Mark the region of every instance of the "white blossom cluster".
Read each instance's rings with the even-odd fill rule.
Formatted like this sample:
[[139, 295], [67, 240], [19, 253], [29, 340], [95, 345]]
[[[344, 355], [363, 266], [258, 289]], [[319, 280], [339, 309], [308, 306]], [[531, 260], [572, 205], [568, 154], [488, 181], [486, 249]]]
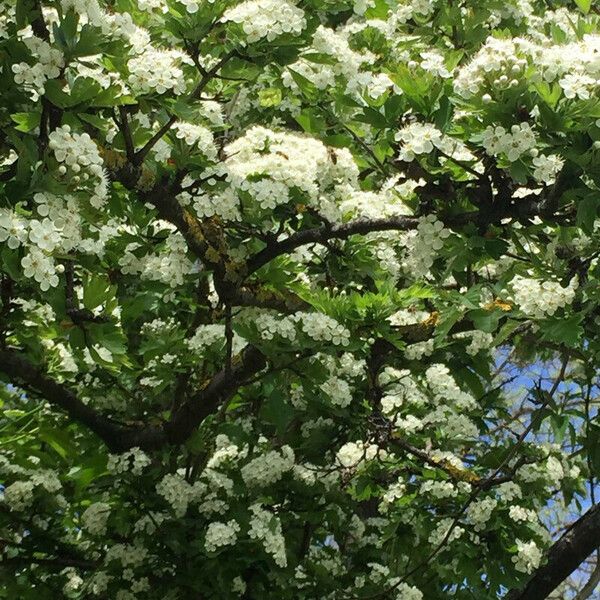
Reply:
[[509, 286], [513, 290], [512, 297], [521, 310], [528, 316], [536, 318], [542, 318], [554, 315], [556, 311], [569, 305], [573, 302], [578, 286], [578, 280], [576, 276], [571, 279], [567, 287], [563, 287], [559, 282], [549, 281], [542, 281], [517, 275], [509, 282]]
[[81, 514], [81, 519], [84, 530], [91, 535], [103, 535], [106, 531], [107, 523], [110, 515], [111, 509], [110, 505], [105, 502], [97, 502], [92, 504]]
[[[460, 69], [454, 83], [456, 92], [465, 98], [480, 96], [484, 103], [501, 98], [502, 92], [508, 89], [518, 87], [528, 80], [538, 83], [558, 83], [565, 98], [570, 99], [588, 100], [600, 84], [600, 67], [597, 56], [600, 45], [600, 35], [589, 33], [584, 35], [582, 39], [561, 44], [554, 43], [534, 28], [537, 40], [523, 38], [503, 39], [489, 37], [484, 45], [469, 63]], [[535, 64], [535, 70], [528, 69]]]
[[492, 347], [494, 336], [489, 333], [477, 330], [472, 330], [474, 331], [460, 332], [452, 336], [456, 339], [462, 339], [470, 341], [465, 350], [470, 356], [475, 356], [481, 352], [489, 350]]
[[373, 63], [376, 59], [375, 55], [367, 50], [361, 52], [352, 50], [349, 37], [352, 28], [342, 28], [334, 29], [320, 25], [314, 33], [311, 47], [307, 49], [307, 54], [316, 52], [331, 57], [333, 64], [317, 64], [309, 61], [301, 56], [299, 60], [293, 63], [283, 72], [282, 81], [285, 86], [295, 91], [299, 88], [294, 80], [293, 73], [297, 73], [311, 82], [317, 88], [322, 90], [335, 86], [338, 78], [346, 82], [345, 93], [354, 96], [359, 96], [361, 92], [365, 91], [375, 99], [392, 87], [396, 89], [391, 79], [384, 73], [373, 74], [370, 70], [364, 70], [363, 66]]
[[347, 149], [332, 149], [331, 154], [323, 143], [307, 136], [273, 131], [260, 126], [254, 126], [241, 137], [225, 147], [226, 158], [224, 164], [229, 182], [233, 189], [248, 193], [256, 205], [264, 210], [270, 209], [289, 202], [291, 189], [298, 189], [306, 194], [308, 202], [317, 207], [319, 206], [320, 192], [335, 184], [354, 183], [358, 174], [357, 168]]
[[436, 547], [443, 542], [448, 545], [461, 538], [465, 531], [464, 528], [456, 525], [450, 530], [453, 524], [453, 520], [449, 518], [443, 518], [433, 530], [428, 537], [428, 542], [434, 547]]
[[205, 539], [205, 549], [209, 552], [214, 552], [224, 546], [235, 544], [240, 528], [239, 524], [233, 519], [226, 523], [220, 522], [214, 522], [210, 523], [207, 529]]
[[398, 131], [395, 136], [396, 140], [402, 142], [399, 157], [400, 160], [410, 162], [418, 155], [431, 153], [434, 148], [439, 148], [443, 147], [443, 138], [442, 133], [433, 124], [415, 122]]
[[119, 260], [119, 265], [123, 274], [137, 274], [143, 279], [161, 282], [174, 288], [183, 284], [185, 277], [195, 271], [194, 265], [188, 257], [188, 248], [184, 238], [179, 232], [172, 232], [168, 236], [158, 254], [148, 254], [138, 257], [136, 252], [142, 245], [136, 242], [128, 244]]
[[352, 391], [350, 385], [343, 379], [334, 376], [329, 378], [320, 386], [322, 391], [330, 398], [333, 404], [342, 408], [346, 407], [352, 402]]
[[520, 50], [519, 40], [509, 40], [490, 37], [470, 62], [459, 70], [454, 80], [454, 88], [457, 93], [466, 99], [478, 95], [482, 96], [484, 101], [498, 95], [503, 91], [520, 84], [520, 79], [523, 75], [528, 64], [527, 58]]
[[212, 132], [205, 126], [184, 122], [176, 122], [173, 126], [176, 138], [184, 140], [187, 145], [198, 148], [205, 157], [210, 160], [216, 160], [217, 156], [217, 149], [214, 143], [214, 138]]
[[177, 50], [159, 50], [148, 46], [143, 53], [130, 59], [127, 65], [129, 72], [128, 82], [133, 92], [142, 95], [151, 93], [162, 94], [171, 90], [175, 95], [183, 94], [186, 89], [186, 83], [181, 63], [193, 64], [190, 57]]
[[139, 543], [128, 544], [118, 543], [111, 546], [107, 549], [104, 560], [105, 564], [108, 564], [113, 561], [119, 562], [124, 568], [141, 566], [146, 559], [149, 553], [148, 549], [143, 546]]
[[121, 454], [111, 454], [109, 455], [107, 467], [108, 471], [115, 474], [130, 473], [135, 476], [141, 475], [144, 469], [151, 464], [151, 461], [147, 454], [138, 447], [135, 447]]
[[541, 154], [534, 157], [532, 162], [534, 167], [533, 174], [536, 181], [549, 185], [554, 183], [557, 175], [563, 169], [564, 161], [559, 155], [554, 154], [545, 155]]
[[426, 71], [435, 75], [441, 78], [448, 78], [452, 77], [452, 72], [446, 67], [444, 55], [440, 52], [436, 50], [432, 50], [430, 51], [425, 51], [420, 53], [421, 58], [420, 67]]
[[472, 524], [475, 531], [483, 531], [493, 512], [497, 505], [497, 500], [487, 497], [476, 501], [475, 501], [470, 504], [467, 510], [467, 517], [470, 523]]
[[285, 473], [293, 468], [295, 459], [294, 452], [288, 445], [281, 447], [280, 451], [274, 450], [269, 451], [254, 458], [241, 468], [241, 473], [242, 477], [247, 485], [251, 487], [263, 487], [279, 481], [283, 475]]
[[415, 231], [411, 232], [406, 236], [407, 254], [403, 266], [405, 271], [412, 277], [416, 279], [424, 276], [429, 273], [435, 259], [444, 245], [444, 240], [451, 235], [451, 231], [444, 227], [443, 223], [437, 219], [434, 215], [427, 215], [419, 219], [419, 223]]
[[358, 440], [354, 442], [348, 442], [338, 449], [336, 456], [336, 460], [339, 465], [347, 469], [354, 469], [360, 466], [366, 461], [371, 461], [378, 457], [383, 459], [386, 455], [385, 451], [375, 444]]
[[348, 329], [331, 317], [320, 313], [297, 312], [291, 318], [296, 322], [300, 324], [301, 330], [314, 341], [329, 342], [335, 345], [348, 346], [350, 342], [350, 333]]
[[72, 133], [69, 125], [63, 125], [50, 133], [48, 146], [53, 150], [56, 160], [61, 163], [58, 169], [59, 174], [69, 176], [69, 182], [73, 184], [89, 184], [92, 190], [88, 200], [93, 207], [99, 209], [104, 206], [108, 193], [108, 180], [103, 169], [103, 160], [95, 143], [87, 133], [80, 134]]
[[103, 162], [95, 143], [87, 133], [80, 134], [76, 133], [72, 133], [69, 125], [63, 125], [50, 133], [48, 146], [53, 150], [56, 160], [60, 163], [64, 163], [65, 169], [69, 168], [72, 172], [77, 174], [83, 170], [88, 171], [96, 177], [102, 177], [102, 166]]
[[420, 493], [424, 494], [428, 494], [437, 499], [451, 498], [458, 496], [458, 491], [451, 481], [429, 480], [425, 480], [420, 487]]
[[[186, 340], [186, 344], [190, 350], [197, 353], [201, 353], [212, 347], [224, 347], [226, 339], [225, 326], [218, 324], [208, 324], [198, 326], [193, 336]], [[234, 333], [232, 343], [232, 349], [234, 353], [239, 352], [245, 344], [241, 337]]]
[[490, 125], [483, 133], [482, 144], [488, 154], [493, 156], [504, 155], [512, 162], [516, 161], [523, 155], [527, 153], [535, 152], [536, 140], [535, 134], [531, 127], [528, 123], [524, 122], [518, 125], [513, 125], [509, 132], [502, 126], [491, 127]]
[[28, 253], [20, 260], [24, 275], [38, 282], [42, 291], [46, 291], [51, 287], [57, 287], [59, 280], [58, 276], [63, 270], [63, 266], [55, 264], [53, 253], [70, 252], [74, 247], [81, 246], [81, 219], [76, 201], [70, 195], [61, 198], [49, 193], [36, 193], [34, 197], [37, 213], [44, 218], [40, 220], [35, 218], [28, 220], [18, 215], [15, 210], [0, 208], [0, 242], [5, 242], [9, 248], [15, 249], [22, 245], [28, 247]]
[[430, 356], [434, 351], [435, 341], [432, 337], [431, 339], [425, 341], [412, 344], [408, 346], [404, 349], [404, 353], [405, 357], [409, 360], [420, 360], [425, 357]]
[[515, 565], [515, 569], [524, 573], [531, 574], [540, 564], [542, 557], [542, 551], [538, 547], [534, 541], [526, 542], [518, 539], [516, 540], [517, 550], [516, 555], [512, 557], [512, 561]]
[[23, 38], [23, 42], [31, 54], [35, 61], [32, 66], [27, 62], [14, 63], [11, 67], [14, 77], [15, 83], [22, 85], [29, 90], [33, 100], [37, 100], [39, 96], [43, 94], [44, 90], [44, 85], [47, 80], [59, 77], [61, 70], [65, 65], [63, 52], [52, 46], [47, 42], [33, 35]]
[[279, 567], [283, 567], [287, 566], [287, 560], [285, 546], [285, 539], [282, 532], [281, 523], [278, 517], [266, 509], [259, 503], [250, 506], [251, 517], [249, 534], [250, 538], [262, 541], [265, 551], [273, 556], [274, 561]]
[[282, 318], [278, 315], [269, 313], [264, 311], [253, 313], [251, 317], [263, 340], [272, 340], [277, 336], [290, 341], [294, 341], [296, 337], [296, 328], [294, 322], [290, 319]]
[[46, 291], [51, 287], [57, 287], [59, 281], [56, 268], [53, 259], [34, 246], [21, 260], [21, 265], [23, 269], [23, 273], [25, 277], [32, 278], [39, 283], [41, 291]]
[[446, 366], [441, 364], [432, 364], [425, 372], [424, 378], [416, 378], [407, 370], [398, 370], [388, 367], [381, 374], [380, 381], [385, 391], [381, 404], [384, 413], [390, 417], [396, 429], [404, 435], [417, 433], [427, 428], [435, 427], [441, 436], [449, 440], [471, 439], [477, 437], [479, 430], [476, 424], [465, 411], [472, 410], [476, 405], [474, 398], [459, 387]]
[[270, 42], [284, 34], [299, 35], [306, 26], [305, 13], [293, 3], [288, 0], [246, 0], [231, 8], [227, 9], [223, 15], [222, 20], [241, 24], [248, 43], [253, 43], [265, 38]]
[[3, 490], [2, 496], [2, 500], [12, 511], [22, 511], [28, 508], [33, 503], [35, 490], [40, 487], [50, 494], [55, 494], [63, 487], [55, 472], [48, 470], [39, 470], [28, 473], [29, 477], [28, 480], [18, 480], [9, 485]]
[[165, 475], [161, 481], [156, 486], [156, 490], [159, 495], [163, 497], [170, 506], [177, 517], [183, 517], [185, 514], [192, 496], [192, 491], [191, 487], [182, 477], [177, 474], [170, 473]]
[[536, 511], [529, 509], [517, 505], [513, 505], [509, 507], [509, 515], [512, 520], [516, 522], [537, 522], [538, 518]]

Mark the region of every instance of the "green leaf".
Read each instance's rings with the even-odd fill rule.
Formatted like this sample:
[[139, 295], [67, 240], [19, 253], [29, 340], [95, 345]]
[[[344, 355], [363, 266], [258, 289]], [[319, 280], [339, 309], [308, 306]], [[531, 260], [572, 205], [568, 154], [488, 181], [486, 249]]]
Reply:
[[100, 275], [93, 275], [84, 280], [83, 293], [83, 302], [86, 309], [92, 310], [106, 302], [113, 294], [110, 294], [111, 288], [110, 282], [106, 276]]
[[318, 64], [334, 65], [338, 62], [336, 58], [328, 54], [322, 53], [311, 52], [302, 55], [302, 59], [311, 62]]
[[319, 133], [324, 131], [326, 127], [324, 120], [320, 117], [311, 109], [306, 109], [294, 118], [307, 133]]
[[50, 80], [46, 82], [44, 87], [45, 91], [45, 95], [52, 104], [60, 108], [66, 108], [76, 105], [74, 104], [70, 95], [63, 91], [64, 84], [63, 84], [57, 80]]
[[74, 46], [69, 55], [74, 58], [93, 55], [98, 53], [103, 39], [97, 29], [87, 24], [82, 27], [82, 28], [78, 42]]
[[295, 412], [292, 406], [286, 402], [282, 388], [275, 387], [273, 391], [265, 401], [261, 409], [260, 414], [261, 421], [273, 424], [279, 435], [283, 435], [294, 417]]
[[482, 309], [477, 309], [469, 312], [467, 316], [472, 320], [476, 329], [489, 333], [493, 333], [497, 330], [499, 322], [503, 315], [502, 311], [496, 310], [490, 311]]
[[18, 29], [21, 29], [27, 25], [30, 20], [30, 14], [33, 10], [35, 6], [34, 0], [17, 0], [15, 10], [15, 18]]
[[67, 460], [69, 456], [72, 458], [77, 456], [76, 449], [70, 436], [65, 429], [57, 429], [47, 427], [49, 428], [41, 428], [37, 434], [39, 439], [47, 443], [62, 459]]
[[575, 2], [579, 9], [586, 15], [588, 14], [591, 8], [592, 0], [575, 0]]
[[8, 246], [4, 246], [0, 253], [0, 269], [9, 275], [13, 280], [17, 281], [21, 279], [20, 254], [18, 250], [11, 250]]
[[524, 185], [526, 184], [529, 176], [529, 171], [526, 165], [520, 160], [511, 163], [509, 170], [511, 177], [518, 183]]
[[363, 122], [374, 126], [379, 129], [385, 129], [388, 125], [387, 120], [384, 115], [379, 112], [379, 111], [369, 107], [365, 107], [362, 114], [357, 115], [355, 118], [356, 121]]
[[14, 128], [18, 131], [24, 132], [26, 133], [34, 129], [39, 126], [40, 122], [40, 112], [20, 112], [11, 114], [11, 119], [18, 125]]
[[548, 319], [541, 323], [542, 340], [552, 341], [569, 346], [577, 346], [583, 334], [583, 329], [580, 323], [583, 319], [583, 314], [576, 314], [567, 318], [560, 318]]
[[452, 308], [443, 314], [442, 318], [435, 330], [435, 337], [436, 341], [439, 341], [446, 337], [454, 325], [459, 321], [463, 314], [463, 311], [457, 308]]
[[268, 107], [277, 106], [281, 103], [282, 99], [282, 94], [280, 88], [267, 88], [259, 91], [258, 95], [259, 97], [259, 102], [260, 106], [264, 107]]
[[292, 78], [302, 93], [306, 95], [307, 97], [312, 98], [318, 95], [318, 91], [315, 85], [309, 80], [305, 77], [299, 73], [288, 67], [288, 71], [292, 77]]
[[590, 194], [577, 202], [577, 210], [576, 223], [586, 234], [591, 235], [594, 229], [594, 224], [598, 213], [599, 199], [596, 195]]

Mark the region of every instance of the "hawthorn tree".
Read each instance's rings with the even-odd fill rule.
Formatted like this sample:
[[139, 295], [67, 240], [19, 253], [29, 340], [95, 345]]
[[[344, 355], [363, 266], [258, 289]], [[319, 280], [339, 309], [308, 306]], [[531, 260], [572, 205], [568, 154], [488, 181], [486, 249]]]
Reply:
[[18, 598], [398, 600], [588, 597], [600, 577], [593, 555], [600, 541], [600, 510], [595, 504], [595, 478], [600, 468], [600, 424], [597, 417], [600, 306], [598, 208], [600, 201], [600, 20], [590, 0], [242, 0], [0, 0], [0, 491], [0, 597]]

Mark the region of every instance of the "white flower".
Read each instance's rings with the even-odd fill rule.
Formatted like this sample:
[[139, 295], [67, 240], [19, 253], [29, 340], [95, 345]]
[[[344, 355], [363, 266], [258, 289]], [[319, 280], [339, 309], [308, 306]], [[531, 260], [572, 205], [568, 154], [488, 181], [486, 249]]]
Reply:
[[525, 522], [529, 521], [534, 522], [537, 520], [537, 514], [535, 511], [527, 509], [517, 505], [509, 506], [509, 515], [512, 520], [516, 522]]
[[517, 275], [508, 284], [513, 290], [513, 298], [523, 313], [531, 317], [540, 318], [554, 315], [559, 308], [563, 308], [573, 303], [578, 285], [577, 276], [573, 277], [565, 289], [560, 283], [551, 281], [542, 281]]
[[396, 133], [395, 140], [403, 142], [399, 156], [400, 160], [408, 162], [412, 161], [416, 155], [431, 153], [435, 146], [438, 148], [442, 145], [442, 133], [433, 124], [412, 123]]
[[173, 126], [177, 139], [183, 139], [185, 143], [191, 146], [196, 146], [209, 160], [216, 160], [217, 156], [217, 151], [211, 131], [204, 126], [181, 122], [177, 122]]
[[489, 520], [493, 511], [497, 505], [497, 501], [492, 498], [484, 498], [480, 500], [472, 502], [467, 509], [467, 516], [474, 527], [474, 531], [482, 531], [485, 527], [485, 525]]
[[17, 217], [13, 211], [4, 208], [0, 208], [0, 242], [6, 242], [10, 249], [16, 249], [27, 240], [28, 235], [26, 227], [26, 221]]
[[28, 253], [22, 258], [21, 263], [25, 277], [32, 278], [39, 283], [42, 291], [46, 291], [51, 287], [57, 287], [59, 280], [56, 271], [53, 259], [47, 256], [40, 250], [35, 247], [31, 247]]
[[422, 60], [421, 64], [421, 68], [438, 76], [444, 78], [448, 78], [452, 76], [452, 74], [445, 65], [443, 55], [437, 51], [429, 51], [421, 53]]
[[287, 559], [285, 551], [285, 540], [282, 532], [281, 523], [278, 517], [263, 508], [261, 504], [258, 503], [251, 506], [250, 510], [253, 516], [250, 520], [250, 527], [249, 534], [250, 538], [262, 540], [266, 552], [272, 555], [277, 565], [281, 567], [287, 566]]
[[597, 84], [597, 80], [580, 73], [569, 73], [559, 80], [559, 84], [563, 90], [564, 96], [569, 99], [578, 98], [584, 100], [588, 100], [590, 97], [590, 87]]
[[90, 535], [102, 535], [106, 532], [106, 528], [111, 509], [109, 504], [102, 502], [97, 502], [90, 505], [84, 512], [81, 517], [83, 527]]
[[352, 400], [352, 392], [348, 383], [344, 380], [337, 377], [331, 377], [324, 383], [321, 386], [322, 391], [331, 398], [332, 403], [343, 408], [349, 405]]
[[24, 510], [30, 506], [33, 501], [34, 484], [30, 481], [16, 481], [4, 489], [3, 494], [3, 502], [8, 505], [11, 510], [18, 511]]
[[533, 158], [533, 164], [535, 167], [533, 174], [534, 178], [538, 181], [548, 185], [554, 183], [556, 176], [561, 170], [564, 164], [564, 160], [559, 156], [555, 154], [549, 155], [539, 155]]
[[534, 570], [537, 569], [541, 561], [542, 553], [533, 540], [527, 543], [518, 539], [516, 540], [517, 550], [517, 554], [511, 559], [518, 571], [529, 574], [533, 573]]
[[536, 145], [536, 137], [531, 127], [528, 123], [524, 122], [520, 124], [512, 126], [509, 133], [503, 127], [499, 126], [493, 127], [489, 125], [483, 133], [482, 144], [488, 154], [494, 156], [501, 154], [505, 154], [509, 161], [513, 162], [517, 160], [524, 154], [533, 150]]
[[300, 324], [303, 332], [315, 341], [321, 341], [330, 342], [334, 345], [340, 345], [345, 346], [349, 345], [350, 339], [350, 332], [342, 325], [332, 318], [321, 313], [311, 313], [297, 312], [291, 318]]
[[127, 67], [130, 73], [128, 81], [135, 94], [146, 94], [154, 92], [158, 94], [163, 94], [170, 90], [177, 95], [184, 93], [186, 89], [186, 85], [183, 71], [181, 67], [182, 63], [192, 63], [191, 59], [182, 52], [175, 50], [158, 50], [148, 46], [143, 53], [128, 60]]
[[271, 42], [283, 34], [299, 35], [306, 26], [306, 20], [303, 11], [288, 0], [247, 0], [225, 11], [222, 18], [225, 22], [230, 21], [241, 24], [249, 44], [264, 38]]
[[280, 452], [275, 450], [270, 451], [253, 459], [241, 469], [242, 478], [248, 486], [265, 486], [279, 481], [285, 472], [289, 471], [294, 466], [294, 453], [289, 446], [283, 446]]
[[240, 530], [239, 524], [233, 519], [226, 523], [218, 522], [214, 522], [210, 523], [206, 532], [205, 541], [205, 547], [208, 552], [214, 552], [223, 546], [236, 544], [237, 534]]
[[378, 456], [385, 459], [386, 453], [375, 444], [367, 443], [360, 441], [355, 442], [348, 442], [341, 447], [336, 454], [336, 460], [338, 464], [345, 468], [354, 469], [366, 461], [372, 460]]

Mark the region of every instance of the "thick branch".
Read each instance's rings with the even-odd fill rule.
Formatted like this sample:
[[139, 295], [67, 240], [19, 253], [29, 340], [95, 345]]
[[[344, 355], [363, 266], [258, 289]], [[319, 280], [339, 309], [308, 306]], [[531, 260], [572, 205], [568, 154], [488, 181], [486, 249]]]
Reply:
[[593, 571], [585, 585], [581, 589], [573, 599], [574, 600], [586, 600], [593, 594], [597, 587], [600, 582], [600, 562], [597, 563]]
[[[249, 259], [247, 266], [247, 274], [252, 274], [275, 258], [291, 252], [299, 247], [313, 243], [322, 243], [334, 239], [346, 239], [353, 235], [363, 235], [374, 232], [393, 231], [406, 231], [415, 229], [420, 221], [417, 217], [405, 216], [397, 216], [388, 218], [374, 219], [361, 218], [339, 225], [323, 226], [305, 230], [294, 233], [284, 240], [269, 244], [262, 250]], [[498, 223], [504, 218], [512, 218], [519, 219], [537, 216], [541, 216], [545, 218], [558, 218], [554, 201], [550, 207], [548, 198], [528, 200], [520, 199], [511, 199], [503, 211], [488, 213], [478, 210], [447, 217], [440, 217], [446, 226], [461, 226], [471, 223], [484, 228], [494, 223]], [[549, 197], [553, 199], [556, 195], [554, 189]]]
[[333, 239], [345, 239], [356, 234], [367, 234], [372, 232], [398, 230], [406, 231], [417, 228], [419, 220], [414, 217], [399, 216], [385, 219], [358, 219], [345, 224], [328, 227], [324, 226], [301, 231], [293, 234], [281, 241], [270, 244], [251, 258], [248, 262], [247, 269], [248, 274], [253, 273], [278, 256], [289, 253], [301, 246], [313, 243], [321, 243]]
[[22, 567], [29, 566], [33, 564], [58, 568], [73, 567], [85, 570], [91, 570], [95, 569], [100, 565], [97, 562], [73, 558], [65, 558], [61, 557], [51, 558], [38, 558], [30, 556], [20, 556], [16, 557], [0, 559], [0, 568], [4, 566], [13, 566], [17, 568]]
[[513, 590], [506, 596], [506, 600], [544, 600], [562, 582], [585, 561], [588, 556], [597, 549], [600, 536], [600, 505], [596, 505], [575, 522], [551, 548], [547, 554], [546, 563], [535, 572], [522, 590]]
[[73, 392], [66, 387], [56, 382], [50, 378], [16, 351], [12, 350], [0, 350], [0, 370], [5, 372], [10, 378], [22, 383], [25, 389], [39, 393], [51, 404], [60, 408], [75, 420], [83, 424], [105, 441], [109, 448], [115, 448], [119, 446], [119, 440], [127, 431], [90, 407], [82, 402]]
[[168, 444], [180, 444], [187, 440], [206, 417], [214, 412], [248, 380], [266, 366], [266, 359], [258, 349], [249, 346], [234, 359], [231, 369], [223, 369], [214, 375], [203, 388], [186, 401], [170, 420], [160, 427], [153, 426], [134, 429], [129, 429], [115, 423], [85, 404], [70, 390], [54, 381], [17, 352], [10, 350], [0, 350], [0, 369], [16, 380], [23, 383], [25, 388], [39, 393], [50, 403], [64, 410], [70, 417], [84, 425], [99, 436], [111, 450], [121, 452], [136, 446], [146, 450], [156, 449]]
[[225, 402], [246, 382], [266, 366], [266, 359], [260, 350], [252, 346], [247, 346], [241, 353], [234, 358], [230, 369], [224, 368], [212, 377], [207, 385], [194, 394], [188, 401], [184, 403], [165, 428], [170, 443], [181, 443], [186, 440], [206, 417], [214, 412]]

